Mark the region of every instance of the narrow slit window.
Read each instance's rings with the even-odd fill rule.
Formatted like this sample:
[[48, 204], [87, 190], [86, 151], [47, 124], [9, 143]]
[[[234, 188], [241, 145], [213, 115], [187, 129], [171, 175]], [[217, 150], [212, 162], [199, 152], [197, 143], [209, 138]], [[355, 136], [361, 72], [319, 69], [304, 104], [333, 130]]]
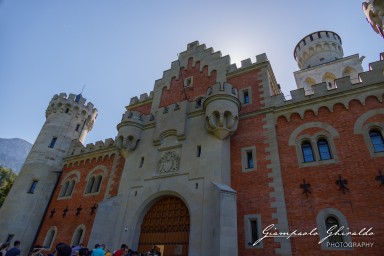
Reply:
[[252, 219], [250, 220], [251, 234], [252, 243], [255, 243], [259, 238], [258, 232], [257, 219]]
[[79, 131], [80, 125], [81, 124], [77, 124], [75, 130], [75, 131]]
[[33, 194], [36, 188], [38, 181], [36, 180], [34, 180], [31, 185], [28, 191], [28, 193]]
[[249, 94], [248, 90], [244, 90], [243, 93], [244, 100], [244, 104], [248, 104], [249, 102]]
[[65, 113], [68, 113], [69, 112], [69, 108], [66, 108]]
[[140, 164], [139, 163], [139, 168], [142, 168], [144, 163], [144, 157], [141, 157]]
[[57, 137], [53, 137], [49, 146], [49, 148], [54, 148], [55, 145], [57, 141]]
[[197, 157], [200, 157], [201, 155], [201, 147], [199, 144], [197, 147]]
[[247, 151], [246, 153], [247, 169], [250, 169], [254, 167], [253, 155], [252, 151]]

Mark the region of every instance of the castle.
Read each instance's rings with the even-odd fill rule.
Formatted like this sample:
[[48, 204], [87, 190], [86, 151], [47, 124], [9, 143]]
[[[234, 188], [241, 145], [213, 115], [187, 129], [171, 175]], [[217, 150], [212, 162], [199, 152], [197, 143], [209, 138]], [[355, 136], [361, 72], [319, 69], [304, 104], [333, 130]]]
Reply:
[[[187, 48], [155, 84], [152, 93], [132, 98], [118, 125], [116, 137], [84, 146], [82, 142], [97, 118], [97, 110], [80, 95], [59, 94], [53, 97], [46, 111], [46, 121], [9, 195], [0, 211], [0, 239], [4, 241], [21, 240], [24, 256], [34, 244], [44, 245], [53, 250], [56, 243], [63, 242], [73, 245], [83, 243], [91, 248], [97, 243], [103, 243], [112, 250], [124, 243], [138, 251], [148, 251], [152, 245], [158, 245], [165, 255], [343, 255], [357, 254], [377, 255], [384, 246], [383, 234], [384, 152], [384, 105], [384, 54], [364, 73], [358, 54], [344, 57], [341, 38], [333, 31], [319, 31], [303, 37], [293, 51], [300, 70], [294, 73], [298, 89], [291, 92], [291, 99], [285, 99], [274, 76], [273, 69], [265, 54], [257, 55], [255, 63], [248, 59], [241, 62], [241, 68], [230, 62], [230, 58], [196, 41], [188, 44]], [[329, 230], [338, 231], [345, 234], [328, 235]]]

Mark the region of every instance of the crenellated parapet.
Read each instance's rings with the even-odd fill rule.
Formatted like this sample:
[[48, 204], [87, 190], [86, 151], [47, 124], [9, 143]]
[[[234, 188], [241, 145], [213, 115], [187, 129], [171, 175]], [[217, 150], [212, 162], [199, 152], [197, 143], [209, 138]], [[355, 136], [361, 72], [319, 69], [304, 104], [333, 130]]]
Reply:
[[98, 113], [97, 110], [91, 102], [86, 103], [86, 99], [80, 94], [79, 95], [71, 94], [67, 95], [66, 93], [61, 93], [53, 96], [46, 111], [46, 117], [47, 119], [51, 116], [55, 114], [61, 114], [74, 115], [75, 118], [77, 118], [83, 127], [81, 128], [86, 128], [89, 132], [93, 127], [93, 125]]
[[238, 122], [239, 118], [238, 114], [241, 107], [241, 104], [238, 98], [238, 90], [229, 83], [216, 83], [216, 84], [208, 88], [206, 94], [206, 99], [204, 100], [203, 107], [205, 111], [206, 119], [206, 128], [209, 132], [213, 134], [218, 138], [222, 140], [234, 133], [237, 129]]
[[291, 100], [285, 100], [285, 98], [282, 94], [280, 95], [273, 96], [271, 102], [275, 109], [279, 116], [284, 115], [289, 121], [292, 114], [297, 113], [303, 118], [306, 111], [313, 111], [317, 115], [320, 108], [324, 107], [332, 112], [336, 104], [341, 104], [348, 110], [351, 100], [358, 100], [363, 105], [365, 105], [366, 98], [372, 96], [376, 98], [381, 102], [383, 101], [384, 71], [384, 61], [382, 58], [381, 60], [370, 64], [370, 71], [359, 73], [358, 76], [360, 83], [352, 83], [350, 77], [343, 77], [335, 80], [335, 88], [330, 90], [327, 83], [323, 82], [312, 86], [313, 91], [314, 92], [308, 95], [303, 88], [291, 91]]
[[77, 141], [74, 140], [70, 150], [71, 154], [64, 159], [64, 164], [68, 166], [80, 166], [88, 163], [94, 161], [98, 162], [107, 159], [105, 158], [110, 158], [117, 153], [117, 148], [115, 142], [112, 138], [108, 138], [103, 141], [98, 141], [94, 143], [90, 143], [85, 146]]
[[334, 32], [330, 31], [319, 31], [310, 34], [304, 37], [296, 46], [294, 52], [294, 57], [300, 69], [310, 68], [316, 66], [336, 60], [342, 58], [343, 56], [342, 42], [340, 36]]
[[66, 158], [70, 157], [79, 156], [85, 154], [94, 152], [108, 149], [115, 148], [115, 141], [111, 138], [110, 138], [103, 141], [97, 141], [94, 143], [90, 143], [85, 146], [77, 141], [73, 141], [70, 150], [71, 154]]
[[145, 116], [140, 113], [141, 112], [127, 110], [123, 116], [121, 122], [117, 126], [118, 134], [116, 138], [117, 147], [124, 150], [131, 151], [135, 150], [138, 143], [140, 141], [144, 123]]
[[231, 64], [229, 68], [228, 73], [236, 72], [244, 70], [248, 68], [250, 68], [266, 62], [268, 61], [267, 55], [264, 53], [256, 56], [256, 62], [251, 62], [253, 61], [249, 58], [241, 61], [241, 66], [239, 67], [237, 67], [236, 63]]
[[132, 97], [130, 101], [129, 106], [133, 105], [137, 105], [150, 102], [153, 98], [153, 96], [154, 94], [152, 90], [149, 95], [146, 93], [140, 95], [140, 97], [134, 96], [136, 97]]

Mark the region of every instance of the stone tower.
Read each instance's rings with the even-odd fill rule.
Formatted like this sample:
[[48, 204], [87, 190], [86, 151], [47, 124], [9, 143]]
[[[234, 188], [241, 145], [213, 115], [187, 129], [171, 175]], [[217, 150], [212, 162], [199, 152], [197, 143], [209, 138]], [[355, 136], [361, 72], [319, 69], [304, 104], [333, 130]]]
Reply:
[[62, 93], [53, 97], [46, 111], [46, 120], [23, 166], [13, 186], [0, 211], [0, 241], [10, 241], [21, 240], [21, 255], [27, 255], [29, 250], [33, 244], [43, 217], [61, 172], [63, 159], [70, 153], [68, 151], [72, 143], [83, 142], [87, 134], [92, 128], [94, 122], [97, 116], [97, 112], [92, 103], [84, 104], [86, 100], [81, 94], [77, 95], [71, 94], [67, 97], [66, 93]]
[[297, 88], [304, 88], [306, 95], [313, 94], [312, 85], [326, 82], [328, 91], [336, 88], [335, 80], [349, 75], [352, 83], [359, 83], [358, 73], [363, 72], [363, 69], [361, 64], [363, 57], [359, 58], [358, 54], [346, 57], [342, 57], [344, 56], [341, 39], [339, 35], [331, 31], [318, 31], [305, 36], [296, 46], [294, 50], [294, 57], [300, 69], [300, 70], [294, 73], [297, 86]]

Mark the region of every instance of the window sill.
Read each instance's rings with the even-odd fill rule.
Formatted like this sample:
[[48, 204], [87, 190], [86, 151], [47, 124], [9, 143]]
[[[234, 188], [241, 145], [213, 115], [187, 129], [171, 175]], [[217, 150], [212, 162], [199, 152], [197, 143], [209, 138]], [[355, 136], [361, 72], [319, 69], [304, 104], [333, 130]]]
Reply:
[[336, 159], [330, 159], [326, 160], [322, 160], [309, 162], [303, 162], [299, 163], [299, 166], [302, 167], [309, 167], [323, 165], [333, 164], [337, 163]]
[[243, 167], [242, 172], [248, 172], [255, 171], [256, 170], [255, 166], [254, 168], [244, 168]]

